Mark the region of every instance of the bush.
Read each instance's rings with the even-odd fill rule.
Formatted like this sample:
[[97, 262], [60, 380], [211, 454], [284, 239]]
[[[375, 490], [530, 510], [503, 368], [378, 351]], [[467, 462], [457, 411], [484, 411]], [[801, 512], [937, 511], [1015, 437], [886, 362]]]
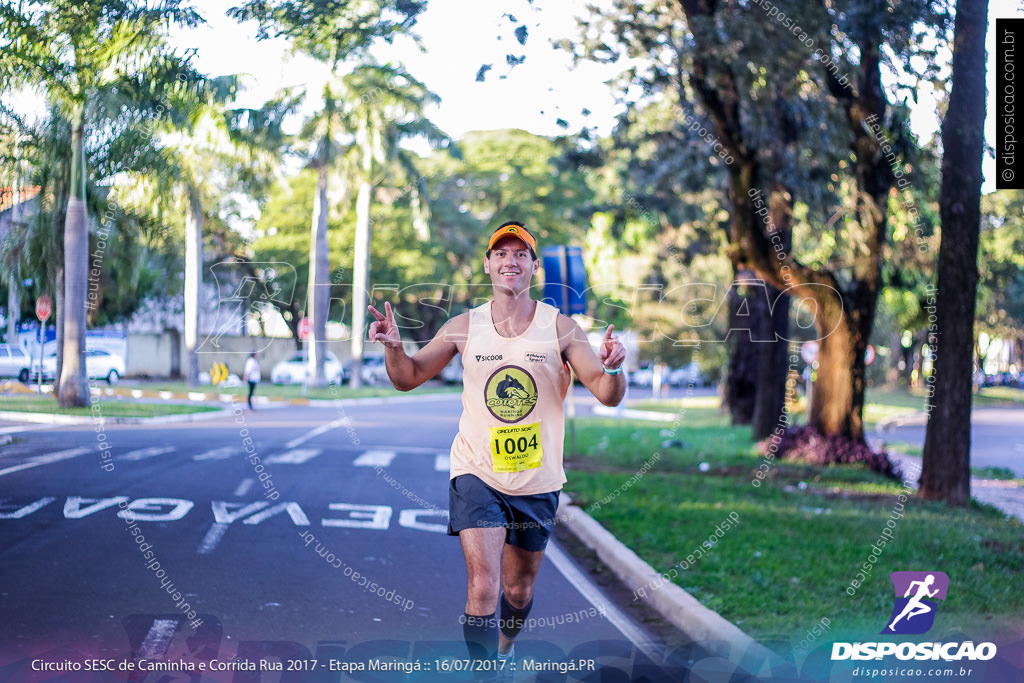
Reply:
[[[807, 425], [787, 429], [779, 438], [777, 450], [780, 459], [786, 459], [809, 464], [824, 466], [835, 464], [866, 464], [869, 469], [896, 480], [902, 480], [902, 473], [897, 464], [892, 461], [884, 449], [878, 452], [872, 450], [866, 443], [838, 435], [823, 435], [812, 426]], [[762, 454], [767, 454], [773, 437], [769, 437], [758, 445]]]

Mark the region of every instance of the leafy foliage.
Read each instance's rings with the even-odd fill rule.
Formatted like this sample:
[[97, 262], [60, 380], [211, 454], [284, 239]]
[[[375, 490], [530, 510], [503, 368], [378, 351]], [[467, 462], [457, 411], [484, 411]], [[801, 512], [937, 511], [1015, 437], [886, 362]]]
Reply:
[[781, 458], [818, 466], [824, 466], [836, 464], [861, 464], [876, 472], [893, 479], [902, 480], [902, 474], [897, 464], [892, 461], [885, 450], [875, 452], [865, 443], [835, 434], [824, 436], [811, 425], [788, 428], [778, 439], [777, 445], [773, 443], [774, 437], [761, 442], [759, 448], [762, 454], [766, 455], [776, 449]]

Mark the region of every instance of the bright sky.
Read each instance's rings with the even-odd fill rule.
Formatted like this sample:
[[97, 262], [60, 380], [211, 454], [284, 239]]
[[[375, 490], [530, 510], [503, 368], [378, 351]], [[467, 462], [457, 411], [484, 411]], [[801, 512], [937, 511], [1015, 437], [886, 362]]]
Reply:
[[[398, 60], [442, 98], [439, 106], [427, 113], [436, 125], [456, 139], [471, 130], [521, 128], [540, 135], [559, 135], [592, 124], [601, 135], [610, 132], [618, 109], [606, 82], [624, 68], [620, 64], [607, 67], [585, 62], [574, 69], [566, 52], [552, 48], [550, 41], [577, 35], [574, 16], [585, 16], [587, 4], [606, 5], [608, 0], [564, 0], [530, 3], [525, 0], [508, 0], [502, 3], [455, 0], [431, 0], [415, 26], [426, 50], [424, 54], [404, 39], [376, 51], [378, 58]], [[279, 86], [305, 84], [315, 96], [326, 74], [322, 65], [300, 57], [283, 57], [287, 49], [284, 40], [255, 44], [252, 26], [240, 27], [223, 14], [236, 0], [205, 0], [202, 4], [209, 25], [192, 33], [187, 43], [198, 48], [199, 68], [212, 74], [244, 72], [254, 77], [251, 99], [243, 102], [255, 106], [271, 96]], [[986, 44], [990, 62], [987, 74], [989, 101], [985, 130], [987, 143], [995, 143], [994, 34], [996, 17], [1024, 16], [1024, 3], [1020, 0], [989, 0], [989, 32]], [[921, 91], [917, 105], [912, 106], [911, 127], [926, 143], [939, 128], [936, 99], [932, 93]], [[995, 159], [989, 155], [985, 156], [983, 193], [994, 191]], [[530, 32], [525, 49], [516, 43], [511, 31], [518, 25], [525, 25]], [[529, 55], [524, 63], [511, 70], [504, 62], [506, 53]], [[473, 80], [478, 69], [485, 62], [493, 65], [482, 84]], [[571, 124], [565, 129], [555, 125], [559, 117]], [[513, 15], [520, 24], [512, 24], [505, 13]], [[425, 154], [425, 145], [415, 149]], [[583, 117], [583, 108], [592, 113]]]
[[[407, 69], [441, 97], [441, 105], [427, 112], [432, 121], [455, 139], [472, 130], [519, 128], [541, 135], [557, 135], [577, 130], [584, 125], [596, 126], [600, 135], [610, 132], [617, 109], [606, 82], [624, 67], [584, 63], [573, 69], [567, 54], [551, 47], [551, 40], [576, 36], [574, 16], [586, 14], [586, 4], [605, 6], [609, 0], [550, 0], [531, 4], [526, 0], [506, 0], [502, 2], [467, 2], [463, 0], [431, 0], [415, 26], [427, 52], [421, 52], [404, 38], [375, 51], [379, 59], [401, 61]], [[208, 24], [180, 36], [181, 45], [197, 48], [197, 68], [212, 75], [247, 73], [252, 78], [249, 92], [238, 104], [257, 107], [283, 86], [305, 86], [311, 95], [309, 106], [311, 112], [327, 72], [323, 65], [300, 56], [289, 56], [285, 40], [255, 41], [255, 28], [250, 24], [241, 26], [224, 15], [239, 0], [204, 0], [198, 3]], [[988, 51], [988, 116], [984, 127], [989, 145], [994, 143], [994, 30], [996, 17], [1024, 16], [1024, 0], [990, 0]], [[926, 140], [939, 128], [935, 99], [921, 91], [910, 121], [914, 132]], [[987, 155], [983, 165], [986, 193], [994, 189], [995, 159]], [[516, 43], [512, 32], [517, 25], [525, 25], [530, 33], [525, 49]], [[504, 62], [506, 53], [527, 54], [526, 62], [511, 70]], [[494, 65], [483, 83], [474, 80], [478, 67], [486, 62]], [[555, 125], [558, 117], [569, 122], [567, 130]], [[504, 14], [512, 14], [520, 23], [514, 25]], [[583, 117], [583, 108], [593, 113]]]
[[[588, 62], [573, 69], [568, 53], [552, 48], [551, 40], [576, 35], [574, 14], [586, 14], [584, 0], [562, 0], [545, 3], [541, 11], [524, 0], [509, 0], [500, 3], [457, 0], [431, 0], [413, 30], [420, 35], [426, 52], [421, 52], [409, 39], [398, 38], [392, 46], [380, 42], [373, 52], [379, 61], [396, 60], [441, 97], [441, 105], [428, 111], [428, 118], [455, 139], [472, 130], [521, 128], [540, 135], [556, 135], [579, 129], [583, 125], [598, 125], [601, 134], [611, 131], [614, 113], [614, 96], [604, 82], [618, 73], [622, 67], [605, 68]], [[236, 0], [208, 0], [201, 3], [208, 25], [183, 36], [182, 43], [198, 47], [197, 68], [211, 74], [250, 73], [254, 81], [250, 97], [240, 102], [255, 107], [284, 85], [306, 85], [314, 103], [326, 74], [324, 66], [301, 56], [288, 56], [284, 40], [255, 42], [253, 24], [241, 26], [223, 15]], [[518, 25], [525, 25], [529, 33], [525, 48], [517, 43], [512, 32]], [[512, 70], [505, 63], [506, 54], [528, 54], [526, 61]], [[494, 65], [483, 82], [475, 82], [476, 72], [484, 62]], [[567, 130], [555, 125], [558, 117], [570, 122]], [[585, 108], [595, 112], [586, 118], [579, 113]], [[510, 13], [519, 23], [514, 25], [505, 15]]]

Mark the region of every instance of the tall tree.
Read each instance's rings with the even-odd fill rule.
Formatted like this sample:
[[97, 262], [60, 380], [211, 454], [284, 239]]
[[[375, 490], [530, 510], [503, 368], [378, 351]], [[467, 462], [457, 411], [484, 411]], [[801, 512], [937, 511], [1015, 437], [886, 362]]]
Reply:
[[975, 312], [978, 277], [977, 258], [980, 228], [980, 190], [983, 178], [981, 168], [984, 146], [982, 122], [985, 118], [985, 44], [988, 0], [957, 0], [950, 100], [942, 125], [942, 184], [940, 201], [941, 237], [939, 252], [935, 336], [928, 341], [937, 357], [934, 364], [934, 403], [930, 411], [923, 453], [920, 492], [923, 497], [941, 499], [957, 505], [966, 505], [970, 499], [970, 436]]
[[184, 312], [185, 380], [190, 387], [198, 384], [199, 315], [203, 285], [204, 244], [203, 229], [208, 215], [217, 211], [229, 190], [262, 197], [262, 191], [273, 179], [285, 140], [281, 127], [282, 120], [295, 103], [286, 91], [259, 109], [227, 109], [227, 102], [237, 94], [239, 84], [236, 76], [223, 76], [194, 82], [161, 127], [162, 146], [158, 153], [140, 161], [133, 170], [159, 211], [175, 220], [184, 215]]
[[[795, 2], [772, 3], [788, 17], [783, 24], [754, 3], [742, 5], [704, 0], [677, 0], [655, 10], [635, 0], [618, 0], [614, 13], [585, 45], [586, 57], [610, 61], [624, 54], [645, 60], [626, 73], [626, 80], [648, 99], [671, 97], [680, 106], [680, 116], [721, 160], [730, 185], [730, 253], [738, 269], [749, 268], [767, 283], [813, 305], [820, 346], [818, 377], [808, 421], [820, 431], [863, 441], [864, 356], [881, 282], [882, 249], [886, 241], [889, 192], [907, 170], [899, 157], [909, 146], [901, 132], [903, 113], [898, 105], [890, 107], [880, 79], [889, 54], [908, 55], [915, 29], [937, 15], [925, 2], [902, 3], [898, 10], [873, 0], [814, 5]], [[827, 204], [840, 205], [834, 221], [842, 236], [835, 245], [844, 257], [828, 255], [816, 266], [787, 249], [786, 226], [799, 208], [804, 211], [803, 232], [812, 236], [833, 223], [818, 211]]]
[[339, 65], [352, 56], [363, 53], [377, 39], [392, 40], [397, 34], [408, 33], [426, 3], [407, 0], [342, 0], [338, 2], [310, 3], [297, 0], [252, 0], [229, 11], [229, 15], [240, 21], [253, 20], [259, 23], [257, 38], [286, 37], [294, 49], [328, 65], [331, 76], [324, 89], [323, 109], [316, 118], [319, 122], [318, 136], [313, 145], [312, 166], [318, 170], [319, 180], [311, 226], [311, 247], [308, 312], [312, 319], [311, 360], [311, 378], [314, 384], [325, 383], [324, 370], [327, 313], [329, 309], [328, 243], [327, 170], [336, 151], [334, 123], [337, 104], [332, 85], [339, 72]]
[[371, 210], [375, 185], [379, 182], [378, 175], [388, 170], [389, 164], [402, 160], [407, 168], [411, 164], [399, 148], [399, 143], [408, 137], [423, 136], [435, 147], [448, 142], [448, 138], [423, 116], [426, 106], [439, 103], [439, 98], [402, 68], [388, 64], [360, 66], [342, 79], [345, 94], [344, 120], [348, 132], [354, 136], [355, 143], [350, 149], [358, 158], [358, 192], [356, 204], [357, 219], [354, 250], [352, 327], [353, 387], [360, 387], [363, 352], [363, 332], [366, 321], [370, 266]]
[[179, 85], [174, 76], [185, 66], [165, 42], [169, 26], [196, 26], [202, 18], [182, 0], [166, 0], [156, 7], [137, 0], [60, 0], [45, 2], [28, 0], [16, 7], [6, 3], [0, 7], [4, 46], [0, 66], [0, 77], [44, 88], [49, 99], [62, 107], [71, 122], [71, 174], [64, 231], [64, 282], [61, 373], [57, 395], [61, 407], [88, 405], [89, 395], [85, 369], [85, 344], [87, 305], [89, 230], [86, 197], [85, 143], [89, 132], [87, 117], [90, 102], [104, 91], [126, 94], [125, 105], [138, 111], [152, 105], [162, 89], [172, 90]]

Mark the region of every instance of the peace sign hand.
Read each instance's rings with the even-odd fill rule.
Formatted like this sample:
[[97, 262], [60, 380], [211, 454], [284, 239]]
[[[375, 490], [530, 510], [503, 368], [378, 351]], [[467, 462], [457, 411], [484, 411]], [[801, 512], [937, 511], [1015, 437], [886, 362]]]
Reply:
[[613, 336], [614, 325], [609, 325], [607, 329], [599, 351], [598, 356], [605, 368], [609, 370], [616, 370], [624, 362], [626, 355], [626, 351], [624, 345], [619, 341], [618, 337]]
[[372, 342], [382, 342], [386, 348], [401, 348], [402, 344], [398, 327], [395, 321], [393, 311], [389, 302], [385, 302], [385, 313], [382, 314], [372, 306], [368, 306], [368, 310], [377, 320], [371, 323], [369, 329], [369, 340]]

